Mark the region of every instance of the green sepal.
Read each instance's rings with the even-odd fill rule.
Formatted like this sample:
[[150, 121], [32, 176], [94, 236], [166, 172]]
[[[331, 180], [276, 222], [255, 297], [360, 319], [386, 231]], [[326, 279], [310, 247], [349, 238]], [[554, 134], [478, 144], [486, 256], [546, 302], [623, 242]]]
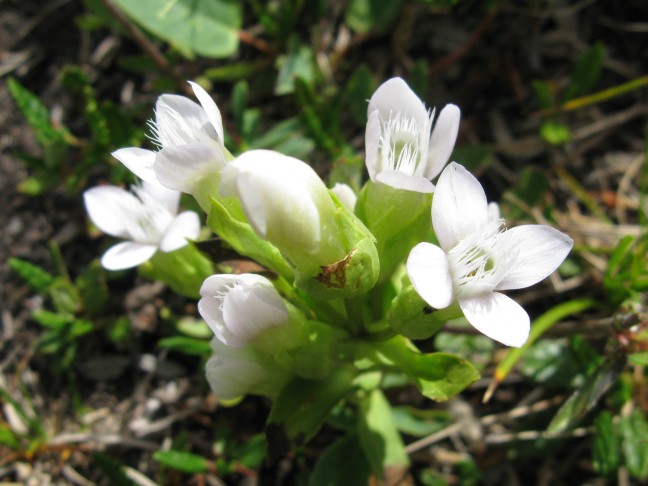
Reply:
[[[279, 326], [270, 329], [257, 338], [257, 347], [267, 353], [272, 354], [274, 358], [281, 366], [290, 370], [300, 377], [310, 379], [324, 379], [338, 365], [340, 350], [338, 344], [342, 339], [349, 339], [348, 334], [341, 330], [317, 321], [303, 321], [299, 329], [295, 326]], [[272, 340], [266, 340], [271, 336]], [[292, 335], [287, 334], [292, 331]]]
[[448, 320], [454, 319], [462, 316], [462, 311], [456, 303], [444, 309], [436, 310], [430, 307], [417, 293], [413, 286], [409, 285], [403, 288], [399, 294], [393, 299], [386, 316], [387, 320], [394, 331], [410, 339], [427, 339], [439, 331]]
[[291, 282], [293, 279], [293, 270], [275, 246], [259, 237], [249, 224], [244, 221], [242, 216], [237, 217], [233, 213], [238, 212], [212, 197], [210, 198], [211, 206], [208, 214], [207, 223], [210, 228], [223, 239], [237, 252], [241, 255], [249, 257]]
[[192, 298], [199, 298], [201, 286], [205, 279], [214, 273], [213, 264], [190, 242], [178, 250], [166, 253], [159, 251], [148, 261], [138, 267], [140, 274], [148, 278], [163, 282], [176, 292], [182, 295]]
[[[368, 229], [349, 209], [345, 207], [333, 193], [329, 191], [332, 200], [336, 207], [333, 223], [327, 223], [323, 229], [322, 235], [326, 235], [326, 240], [322, 241], [321, 247], [333, 249], [328, 252], [322, 252], [318, 257], [319, 261], [296, 266], [296, 284], [307, 293], [317, 299], [326, 300], [341, 298], [350, 298], [367, 292], [375, 286], [380, 272], [380, 261], [375, 244], [375, 237]], [[332, 255], [338, 255], [341, 247], [344, 252], [339, 259]], [[337, 258], [331, 261], [330, 257]]]
[[422, 241], [426, 241], [431, 231], [431, 209], [432, 195], [416, 192], [397, 189], [383, 184], [368, 181], [360, 192], [355, 209], [356, 214], [376, 238], [376, 245], [380, 259], [381, 268], [379, 281], [382, 282], [388, 279], [395, 270], [406, 258], [413, 246]]
[[304, 444], [314, 436], [321, 427], [328, 416], [331, 409], [342, 399], [355, 388], [354, 380], [358, 371], [351, 367], [338, 367], [325, 380], [309, 380], [297, 377], [292, 380], [279, 394], [274, 403], [269, 415], [265, 431], [268, 444], [269, 457], [270, 461], [274, 461], [289, 451], [293, 446]]

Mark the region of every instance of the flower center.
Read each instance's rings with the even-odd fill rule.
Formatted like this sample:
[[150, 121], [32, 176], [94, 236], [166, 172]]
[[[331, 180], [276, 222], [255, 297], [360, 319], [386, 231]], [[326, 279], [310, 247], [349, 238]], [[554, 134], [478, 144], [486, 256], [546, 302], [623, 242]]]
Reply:
[[494, 290], [497, 285], [508, 273], [517, 258], [518, 251], [505, 229], [503, 220], [495, 220], [487, 223], [478, 231], [472, 233], [462, 240], [448, 252], [448, 257], [456, 295], [471, 296]]
[[379, 142], [379, 146], [386, 166], [386, 170], [403, 172], [409, 175], [416, 175], [423, 170], [424, 166], [421, 162], [424, 156], [421, 142], [423, 132], [427, 127], [421, 127], [417, 120], [405, 116], [400, 112], [394, 114], [392, 113], [387, 121], [382, 123], [382, 135]]
[[173, 214], [156, 199], [148, 193], [141, 187], [136, 186], [131, 189], [142, 204], [140, 210], [134, 207], [132, 212], [138, 216], [131, 226], [130, 224], [129, 231], [133, 240], [138, 242], [158, 245], [167, 229], [173, 220]]

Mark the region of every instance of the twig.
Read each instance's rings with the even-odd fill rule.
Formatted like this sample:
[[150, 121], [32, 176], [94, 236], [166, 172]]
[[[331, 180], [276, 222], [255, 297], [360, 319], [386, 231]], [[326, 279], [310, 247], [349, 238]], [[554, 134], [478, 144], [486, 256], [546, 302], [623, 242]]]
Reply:
[[187, 83], [179, 76], [175, 70], [169, 63], [165, 57], [158, 49], [126, 15], [113, 4], [112, 0], [100, 0], [102, 4], [106, 7], [119, 23], [123, 26], [133, 39], [140, 47], [166, 74], [170, 76], [180, 89], [187, 95], [192, 95], [192, 91]]
[[159, 486], [158, 484], [147, 477], [140, 472], [128, 466], [124, 466], [124, 472], [127, 477], [138, 485], [141, 486]]
[[86, 443], [90, 444], [94, 443], [104, 445], [116, 445], [149, 450], [158, 450], [160, 445], [154, 442], [141, 440], [114, 434], [98, 435], [86, 433], [69, 433], [59, 435], [50, 440], [47, 445], [52, 446], [79, 443]]
[[616, 198], [617, 204], [615, 208], [615, 211], [617, 219], [621, 224], [627, 224], [628, 222], [625, 212], [622, 209], [623, 204], [619, 203], [625, 199], [621, 196], [628, 191], [630, 184], [633, 178], [637, 176], [640, 172], [644, 162], [644, 154], [639, 154], [632, 162], [625, 172], [620, 181], [618, 186]]
[[[479, 421], [482, 426], [494, 425], [498, 421], [504, 419], [513, 419], [526, 416], [533, 413], [538, 413], [563, 402], [564, 397], [558, 396], [550, 399], [543, 400], [530, 405], [525, 405], [513, 408], [507, 412], [496, 414], [492, 414], [482, 417]], [[405, 447], [406, 454], [410, 454], [429, 446], [459, 432], [463, 424], [457, 422], [435, 433], [411, 443]], [[496, 438], [489, 443], [505, 442], [510, 441], [512, 436], [519, 436], [521, 440], [529, 440], [534, 433], [536, 436], [543, 434], [542, 438], [559, 438], [557, 437], [549, 437], [547, 432], [526, 431], [515, 434], [498, 434], [489, 436]], [[567, 433], [572, 435], [577, 429]]]
[[516, 433], [504, 433], [487, 435], [484, 440], [488, 444], [502, 444], [515, 441], [520, 441], [546, 439], [553, 439], [576, 438], [585, 436], [593, 433], [593, 429], [588, 427], [582, 427], [570, 431], [560, 432], [536, 431], [524, 431]]

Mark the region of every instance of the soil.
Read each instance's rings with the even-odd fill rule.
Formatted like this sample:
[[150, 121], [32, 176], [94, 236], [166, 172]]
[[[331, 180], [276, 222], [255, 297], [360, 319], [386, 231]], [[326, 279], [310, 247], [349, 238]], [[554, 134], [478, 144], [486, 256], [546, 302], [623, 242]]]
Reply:
[[[491, 160], [477, 170], [490, 198], [517, 209], [519, 222], [545, 222], [542, 210], [518, 211], [523, 205], [509, 189], [526, 167], [544, 175], [550, 188], [541, 204], [553, 208], [557, 227], [570, 233], [578, 245], [611, 248], [623, 234], [639, 234], [639, 175], [644, 153], [647, 105], [645, 88], [562, 115], [557, 119], [572, 128], [572, 141], [556, 149], [538, 136], [541, 122], [532, 82], [540, 79], [559, 89], [565, 87], [575, 64], [596, 41], [605, 45], [605, 59], [597, 90], [622, 84], [645, 74], [648, 63], [648, 19], [644, 1], [500, 2], [490, 10], [467, 0], [450, 9], [428, 9], [423, 2], [410, 2], [392, 32], [353, 37], [330, 81], [343, 87], [356, 65], [366, 63], [378, 79], [413, 73], [417, 59], [426, 59], [431, 81], [425, 94], [428, 105], [456, 102], [463, 110], [460, 145], [488, 146]], [[240, 445], [262, 430], [269, 403], [251, 397], [235, 408], [220, 407], [204, 383], [199, 359], [162, 351], [155, 343], [166, 334], [164, 308], [196, 316], [195, 305], [131, 273], [109, 280], [111, 313], [128, 315], [133, 327], [131, 342], [118, 344], [88, 338], [77, 352], [75, 371], [76, 392], [69, 389], [69, 376], [58, 375], [48, 356], [35, 352], [35, 344], [44, 331], [30, 316], [47, 303], [7, 267], [0, 265], [2, 328], [0, 347], [0, 388], [38, 416], [49, 440], [25, 455], [0, 446], [0, 480], [22, 484], [119, 484], [106, 473], [113, 461], [127, 467], [125, 474], [137, 484], [221, 484], [218, 469], [191, 476], [160, 468], [152, 453], [173, 443], [189, 445], [192, 452], [213, 458], [215, 438], [229, 437]], [[90, 78], [98, 99], [142, 109], [142, 123], [152, 113], [160, 71], [133, 73], [120, 68], [119, 59], [142, 53], [141, 47], [127, 36], [104, 27], [93, 31], [80, 31], [76, 21], [88, 11], [80, 1], [0, 0], [0, 228], [0, 262], [16, 256], [55, 274], [59, 269], [50, 249], [53, 241], [60, 247], [64, 264], [73, 279], [103, 250], [101, 238], [89, 232], [81, 197], [59, 186], [35, 198], [17, 190], [30, 173], [24, 157], [42, 155], [37, 140], [11, 98], [5, 82], [11, 75], [39, 97], [52, 113], [53, 123], [62, 122], [78, 137], [89, 135], [79, 102], [61, 84], [61, 72], [67, 65], [79, 65]], [[437, 406], [461, 418], [463, 431], [413, 454], [414, 472], [433, 467], [452, 483], [458, 464], [471, 454], [481, 472], [478, 484], [605, 484], [592, 467], [590, 434], [539, 446], [543, 452], [497, 434], [514, 430], [511, 417], [484, 426], [482, 417], [538, 402], [555, 400], [556, 394], [513, 373], [486, 405], [480, 402], [499, 355], [497, 350], [484, 372], [484, 378], [449, 406]], [[572, 278], [554, 279], [516, 295], [533, 316], [571, 297], [600, 296], [605, 260], [593, 253], [582, 258], [583, 273]], [[239, 464], [236, 472], [228, 475], [231, 484], [297, 484], [337, 432], [327, 427], [307, 448], [254, 472]], [[554, 337], [578, 330], [595, 349], [603, 350], [610, 335], [609, 315], [596, 315], [555, 328]], [[297, 108], [292, 101], [278, 103], [271, 92], [253, 94], [267, 124], [290, 117]], [[28, 426], [3, 394], [0, 421], [31, 435]], [[189, 79], [217, 61], [178, 59], [175, 65], [181, 79]], [[574, 192], [570, 173], [615, 226], [604, 224]], [[397, 403], [431, 407], [409, 389], [389, 397]], [[215, 97], [226, 118], [231, 109], [228, 86], [222, 85]], [[348, 124], [348, 137], [362, 153], [363, 128]], [[329, 2], [334, 16], [322, 29], [337, 29], [340, 2]], [[109, 163], [93, 170], [91, 180], [107, 180], [111, 169]], [[318, 151], [312, 161], [326, 172], [326, 157]], [[263, 55], [244, 42], [240, 56]], [[410, 475], [401, 485], [420, 481]], [[164, 53], [169, 48], [161, 42], [154, 43]], [[487, 442], [497, 435], [502, 443]]]

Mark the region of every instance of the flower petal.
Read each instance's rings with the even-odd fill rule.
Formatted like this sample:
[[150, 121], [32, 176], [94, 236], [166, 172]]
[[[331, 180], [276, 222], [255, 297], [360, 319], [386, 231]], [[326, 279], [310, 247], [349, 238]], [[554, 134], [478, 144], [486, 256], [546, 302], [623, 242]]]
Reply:
[[258, 286], [247, 287], [239, 286], [229, 292], [223, 303], [223, 320], [226, 324], [228, 333], [224, 333], [228, 345], [238, 347], [248, 344], [259, 334], [270, 327], [285, 323], [288, 318], [288, 312], [280, 297], [272, 287]]
[[501, 219], [501, 215], [500, 210], [498, 203], [494, 202], [489, 202], [487, 208], [489, 221], [498, 221]]
[[157, 182], [157, 178], [153, 169], [154, 161], [155, 163], [156, 152], [135, 147], [130, 147], [128, 148], [123, 148], [112, 152], [112, 155], [138, 177], [146, 182]]
[[477, 179], [462, 166], [452, 161], [443, 171], [438, 181], [432, 205], [432, 221], [436, 236], [442, 248], [447, 251], [451, 249], [461, 240], [471, 233], [477, 230], [488, 221], [487, 200], [483, 189]]
[[222, 119], [220, 111], [210, 95], [199, 85], [195, 82], [189, 81], [195, 94], [216, 132], [218, 139], [221, 144], [224, 144], [224, 137]]
[[374, 111], [369, 113], [365, 133], [365, 162], [370, 179], [375, 181], [376, 174], [380, 173], [384, 168], [382, 165], [382, 157], [379, 157], [380, 141], [382, 135], [381, 130], [380, 111]]
[[109, 270], [118, 270], [130, 268], [140, 265], [150, 259], [155, 253], [158, 248], [154, 245], [127, 241], [115, 245], [108, 249], [102, 257], [101, 262], [102, 266]]
[[166, 231], [160, 243], [160, 250], [164, 252], [170, 252], [183, 247], [187, 244], [187, 240], [193, 240], [197, 238], [200, 232], [200, 223], [198, 214], [192, 211], [185, 211], [177, 216]]
[[440, 247], [424, 242], [417, 244], [411, 251], [406, 262], [406, 270], [412, 284], [417, 292], [428, 304], [437, 309], [445, 308], [452, 302], [454, 293], [452, 280], [446, 255]]
[[148, 182], [144, 181], [142, 184], [142, 188], [145, 193], [150, 196], [173, 215], [177, 214], [180, 197], [180, 192], [175, 190], [170, 189], [160, 184], [156, 178], [155, 182]]
[[432, 179], [439, 174], [447, 162], [451, 154], [455, 144], [459, 128], [460, 118], [460, 110], [456, 105], [448, 104], [441, 111], [437, 119], [430, 137], [425, 175], [426, 178]]
[[353, 190], [349, 185], [342, 183], [336, 183], [331, 189], [331, 190], [344, 206], [352, 212], [353, 212], [357, 201], [357, 196]]
[[84, 194], [84, 203], [89, 216], [93, 223], [103, 232], [112, 236], [124, 238], [129, 236], [128, 226], [133, 216], [133, 211], [137, 211], [141, 206], [141, 202], [131, 193], [125, 190], [115, 186], [98, 186], [85, 191]]
[[435, 191], [435, 186], [429, 180], [425, 178], [407, 174], [399, 171], [382, 171], [376, 175], [376, 181], [397, 189], [405, 190], [423, 193], [431, 193]]
[[518, 255], [510, 271], [498, 285], [496, 289], [500, 290], [524, 288], [541, 281], [557, 269], [567, 256], [573, 245], [573, 241], [570, 237], [551, 227], [543, 225], [524, 225], [510, 229], [505, 234], [510, 238], [512, 246], [517, 249]]
[[183, 96], [175, 95], [163, 95], [158, 98], [155, 109], [157, 133], [156, 134], [162, 146], [166, 148], [171, 146], [189, 144], [195, 142], [199, 132], [207, 125], [211, 126], [211, 122], [208, 117], [204, 109], [200, 105], [189, 99]]
[[155, 172], [160, 183], [169, 188], [187, 193], [192, 193], [196, 184], [206, 173], [219, 172], [225, 165], [224, 155], [214, 146], [202, 144], [189, 144], [180, 146], [171, 146], [163, 148], [156, 157]]
[[321, 237], [321, 226], [320, 211], [325, 212], [336, 211], [328, 190], [315, 171], [303, 161], [269, 150], [252, 150], [244, 153], [226, 166], [221, 175], [221, 183], [220, 194], [226, 197], [237, 196], [250, 224], [260, 236], [275, 244], [280, 241], [283, 248], [299, 246], [301, 251], [309, 252], [317, 250]]
[[423, 103], [411, 89], [403, 79], [399, 77], [395, 77], [386, 81], [375, 91], [370, 100], [368, 108], [368, 116], [377, 110], [385, 120], [389, 119], [390, 114], [400, 112], [418, 122], [420, 126], [425, 126], [428, 122], [428, 113]]
[[517, 303], [509, 297], [497, 292], [491, 292], [471, 297], [459, 297], [458, 302], [466, 318], [473, 327], [490, 338], [508, 346], [519, 347], [526, 343], [530, 330], [530, 319], [525, 310]]

